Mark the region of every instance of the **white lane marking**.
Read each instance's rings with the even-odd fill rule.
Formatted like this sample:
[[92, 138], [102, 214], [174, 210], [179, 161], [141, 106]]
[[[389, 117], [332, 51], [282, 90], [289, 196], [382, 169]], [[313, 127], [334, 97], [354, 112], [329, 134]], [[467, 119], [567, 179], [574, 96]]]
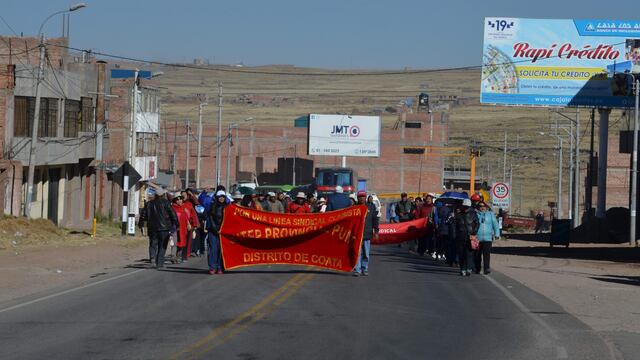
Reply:
[[0, 313], [6, 312], [20, 308], [40, 302], [57, 297], [68, 294], [73, 292], [91, 287], [108, 282], [114, 280], [120, 279], [149, 269], [139, 269], [134, 271], [98, 281], [88, 284], [77, 287], [39, 298], [19, 304], [0, 310]]
[[559, 340], [559, 337], [553, 328], [552, 328], [540, 317], [533, 314], [529, 308], [528, 308], [521, 302], [507, 289], [491, 277], [489, 276], [484, 277], [491, 282], [495, 286], [510, 300], [523, 312], [527, 314], [531, 318], [548, 331], [555, 340]]

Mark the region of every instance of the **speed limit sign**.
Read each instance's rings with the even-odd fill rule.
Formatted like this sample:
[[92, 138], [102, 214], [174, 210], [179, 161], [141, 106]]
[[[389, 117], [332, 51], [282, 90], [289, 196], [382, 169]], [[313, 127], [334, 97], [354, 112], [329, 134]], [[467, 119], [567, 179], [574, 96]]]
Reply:
[[503, 182], [498, 182], [493, 184], [491, 191], [492, 203], [494, 208], [500, 208], [504, 210], [508, 210], [510, 206], [510, 184]]

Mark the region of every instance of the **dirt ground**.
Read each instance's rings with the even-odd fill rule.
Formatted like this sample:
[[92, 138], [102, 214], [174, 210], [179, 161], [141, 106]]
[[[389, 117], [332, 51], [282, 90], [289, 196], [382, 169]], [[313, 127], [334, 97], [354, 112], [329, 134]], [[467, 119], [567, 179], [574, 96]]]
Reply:
[[121, 237], [118, 224], [99, 224], [96, 238], [92, 237], [88, 233], [76, 232], [58, 228], [47, 220], [27, 220], [23, 218], [4, 218], [0, 222], [0, 305], [8, 301], [58, 288], [80, 284], [114, 272], [148, 257], [148, 239], [139, 235], [134, 237]]

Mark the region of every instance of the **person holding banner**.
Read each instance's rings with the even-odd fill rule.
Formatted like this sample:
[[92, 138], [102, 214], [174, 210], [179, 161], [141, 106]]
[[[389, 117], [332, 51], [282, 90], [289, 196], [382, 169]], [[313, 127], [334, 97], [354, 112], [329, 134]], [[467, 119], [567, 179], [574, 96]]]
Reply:
[[295, 214], [311, 213], [312, 212], [311, 208], [307, 202], [306, 201], [306, 196], [304, 192], [299, 192], [296, 197], [296, 201], [290, 204], [288, 209], [288, 213]]
[[208, 260], [209, 274], [222, 274], [224, 270], [220, 242], [220, 231], [222, 226], [224, 215], [224, 211], [227, 205], [226, 200], [226, 191], [220, 190], [215, 193], [215, 203], [212, 204], [210, 212], [210, 230], [208, 234]]
[[365, 219], [362, 244], [357, 264], [353, 271], [353, 276], [368, 276], [368, 268], [370, 257], [370, 253], [371, 239], [377, 240], [379, 231], [379, 221], [375, 204], [371, 202], [367, 202], [367, 193], [364, 191], [357, 192], [358, 204], [367, 206], [367, 213]]

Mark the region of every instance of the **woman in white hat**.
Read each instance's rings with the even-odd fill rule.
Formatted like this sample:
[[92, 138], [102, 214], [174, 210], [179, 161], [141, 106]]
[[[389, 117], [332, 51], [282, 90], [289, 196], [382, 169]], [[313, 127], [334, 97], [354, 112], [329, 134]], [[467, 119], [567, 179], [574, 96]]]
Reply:
[[319, 213], [325, 213], [327, 208], [326, 201], [327, 200], [323, 197], [319, 197], [321, 198], [317, 201], [317, 208]]
[[307, 202], [306, 201], [306, 194], [303, 192], [299, 192], [296, 197], [296, 200], [289, 205], [288, 212], [289, 213], [295, 214], [310, 213], [312, 212], [311, 208]]

